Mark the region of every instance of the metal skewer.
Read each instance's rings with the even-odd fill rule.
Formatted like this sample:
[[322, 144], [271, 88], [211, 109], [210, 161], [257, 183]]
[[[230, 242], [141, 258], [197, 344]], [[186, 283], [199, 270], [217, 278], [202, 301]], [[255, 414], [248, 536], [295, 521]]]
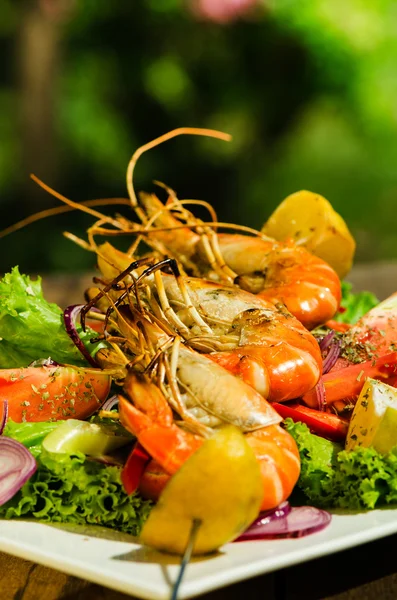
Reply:
[[177, 597], [180, 585], [182, 581], [185, 570], [190, 560], [193, 548], [197, 535], [200, 526], [202, 522], [200, 519], [193, 519], [191, 528], [187, 544], [182, 558], [178, 575], [176, 579], [171, 593], [170, 600], [177, 600]]

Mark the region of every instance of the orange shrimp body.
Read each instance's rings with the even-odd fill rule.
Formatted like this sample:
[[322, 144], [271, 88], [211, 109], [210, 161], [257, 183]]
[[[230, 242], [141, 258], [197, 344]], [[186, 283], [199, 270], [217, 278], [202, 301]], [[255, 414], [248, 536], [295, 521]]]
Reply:
[[196, 227], [197, 231], [185, 227], [181, 229], [181, 221], [175, 218], [154, 194], [141, 194], [140, 198], [147, 215], [152, 219], [154, 224], [145, 234], [145, 239], [154, 244], [158, 251], [160, 243], [163, 252], [170, 256], [175, 256], [190, 274], [235, 284], [251, 293], [258, 294], [274, 303], [283, 302], [288, 309], [306, 328], [311, 329], [326, 322], [334, 316], [339, 306], [341, 298], [341, 284], [338, 276], [331, 266], [292, 241], [278, 242], [262, 234], [257, 236], [237, 234], [216, 233], [207, 227], [201, 227], [201, 234], [197, 233], [199, 221], [190, 214], [184, 219]]
[[[125, 428], [135, 435], [140, 443], [153, 458], [147, 467], [140, 484], [140, 492], [149, 498], [156, 500], [169, 479], [182, 465], [203, 443], [204, 438], [178, 426], [173, 420], [172, 411], [160, 390], [152, 383], [130, 375], [127, 386], [134, 405], [123, 396], [119, 395], [119, 409], [120, 419]], [[299, 453], [295, 442], [291, 436], [276, 423], [246, 434], [248, 443], [251, 445], [260, 464], [265, 492], [261, 510], [272, 509], [288, 498], [300, 475], [300, 462]]]
[[[157, 288], [152, 291], [166, 298], [169, 305], [175, 312], [176, 317], [188, 328], [184, 331], [179, 327], [177, 332], [185, 338], [189, 345], [200, 351], [213, 350], [208, 355], [211, 359], [242, 379], [269, 400], [279, 402], [297, 398], [311, 389], [317, 384], [322, 370], [322, 360], [318, 343], [307, 329], [281, 305], [276, 306], [267, 300], [238, 288], [207, 281], [198, 278], [176, 277], [162, 273], [157, 278]], [[203, 321], [197, 320], [187, 306], [187, 299]], [[166, 311], [166, 304], [163, 300], [163, 310]], [[203, 331], [203, 325], [208, 325], [207, 329]]]
[[231, 351], [213, 352], [208, 356], [213, 360], [234, 374], [238, 376], [265, 396], [268, 400], [281, 402], [299, 397], [317, 384], [321, 373], [322, 363], [320, 350], [317, 342], [309, 332], [294, 318], [284, 312], [273, 311], [270, 315], [266, 310], [249, 310], [242, 313], [233, 323], [234, 332], [240, 333], [239, 345]]
[[219, 246], [226, 264], [238, 274], [237, 282], [241, 287], [273, 302], [282, 302], [295, 317], [309, 329], [325, 322], [334, 316], [339, 306], [341, 298], [341, 285], [338, 275], [326, 262], [291, 242], [283, 243], [242, 235], [218, 234]]
[[273, 508], [289, 497], [300, 475], [300, 458], [296, 443], [290, 434], [279, 425], [274, 425], [256, 431], [246, 435], [246, 439], [252, 448], [260, 465], [265, 494], [261, 510], [268, 510]]

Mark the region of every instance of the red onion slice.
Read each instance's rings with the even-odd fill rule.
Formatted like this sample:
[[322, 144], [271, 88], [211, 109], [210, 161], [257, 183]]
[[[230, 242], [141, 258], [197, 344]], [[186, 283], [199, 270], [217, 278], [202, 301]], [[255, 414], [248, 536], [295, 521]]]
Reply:
[[253, 525], [235, 541], [244, 541], [302, 537], [322, 530], [329, 525], [331, 518], [331, 514], [323, 510], [308, 506], [294, 507], [284, 518], [274, 519], [269, 522], [262, 525]]
[[315, 392], [317, 401], [318, 409], [319, 411], [324, 412], [326, 407], [326, 396], [325, 387], [322, 378], [320, 378], [320, 379], [315, 387]]
[[288, 501], [285, 501], [274, 509], [266, 511], [262, 511], [251, 525], [250, 528], [260, 526], [275, 520], [286, 517], [289, 513], [291, 511], [291, 507]]
[[326, 335], [318, 342], [319, 344], [320, 349], [322, 352], [326, 350], [330, 345], [332, 342], [335, 335], [335, 331], [331, 331]]
[[106, 401], [101, 407], [101, 410], [108, 411], [112, 410], [118, 403], [119, 402], [118, 395], [113, 395], [112, 397], [107, 400]]
[[0, 438], [0, 505], [4, 504], [14, 496], [34, 473], [37, 467], [35, 459], [28, 449], [19, 442], [13, 439], [4, 436]]
[[8, 419], [8, 402], [5, 398], [0, 404], [0, 436], [3, 432], [6, 424]]
[[86, 360], [94, 367], [98, 368], [99, 366], [95, 360], [84, 345], [77, 331], [75, 323], [78, 316], [80, 312], [84, 305], [72, 305], [67, 307], [64, 311], [64, 321], [66, 330], [69, 336]]
[[329, 372], [335, 364], [340, 354], [341, 344], [340, 340], [334, 340], [331, 344], [328, 353], [326, 357], [323, 361], [323, 375]]
[[41, 367], [61, 366], [59, 362], [54, 361], [51, 357], [49, 357], [45, 359], [39, 359], [32, 362], [27, 366], [32, 367], [38, 368]]

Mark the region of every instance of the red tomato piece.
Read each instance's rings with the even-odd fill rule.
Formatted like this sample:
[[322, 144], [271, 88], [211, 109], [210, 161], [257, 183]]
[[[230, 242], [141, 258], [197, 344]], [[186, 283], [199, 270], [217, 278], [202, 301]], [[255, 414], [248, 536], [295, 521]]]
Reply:
[[[367, 377], [385, 382], [393, 386], [397, 385], [397, 352], [393, 352], [382, 356], [375, 360], [371, 360], [356, 364], [337, 370], [332, 370], [321, 378], [324, 384], [326, 401], [328, 406], [339, 400], [348, 400], [355, 401], [359, 395]], [[301, 398], [307, 405], [314, 408], [317, 404], [317, 398], [315, 388], [307, 393]]]
[[100, 370], [57, 366], [47, 367], [43, 366], [0, 370], [0, 400], [8, 400], [9, 417], [16, 422], [28, 421], [35, 422], [50, 420], [64, 420], [69, 418], [84, 419], [96, 412], [107, 398], [111, 384], [111, 377]]

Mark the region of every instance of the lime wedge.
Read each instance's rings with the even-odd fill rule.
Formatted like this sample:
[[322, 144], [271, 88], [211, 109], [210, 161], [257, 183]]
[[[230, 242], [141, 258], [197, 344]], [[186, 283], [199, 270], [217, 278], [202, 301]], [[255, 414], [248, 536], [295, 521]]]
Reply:
[[43, 441], [43, 448], [49, 452], [72, 454], [78, 452], [91, 456], [103, 456], [131, 442], [132, 438], [127, 433], [121, 434], [111, 426], [101, 424], [89, 423], [83, 421], [72, 419], [65, 421], [45, 437]]

